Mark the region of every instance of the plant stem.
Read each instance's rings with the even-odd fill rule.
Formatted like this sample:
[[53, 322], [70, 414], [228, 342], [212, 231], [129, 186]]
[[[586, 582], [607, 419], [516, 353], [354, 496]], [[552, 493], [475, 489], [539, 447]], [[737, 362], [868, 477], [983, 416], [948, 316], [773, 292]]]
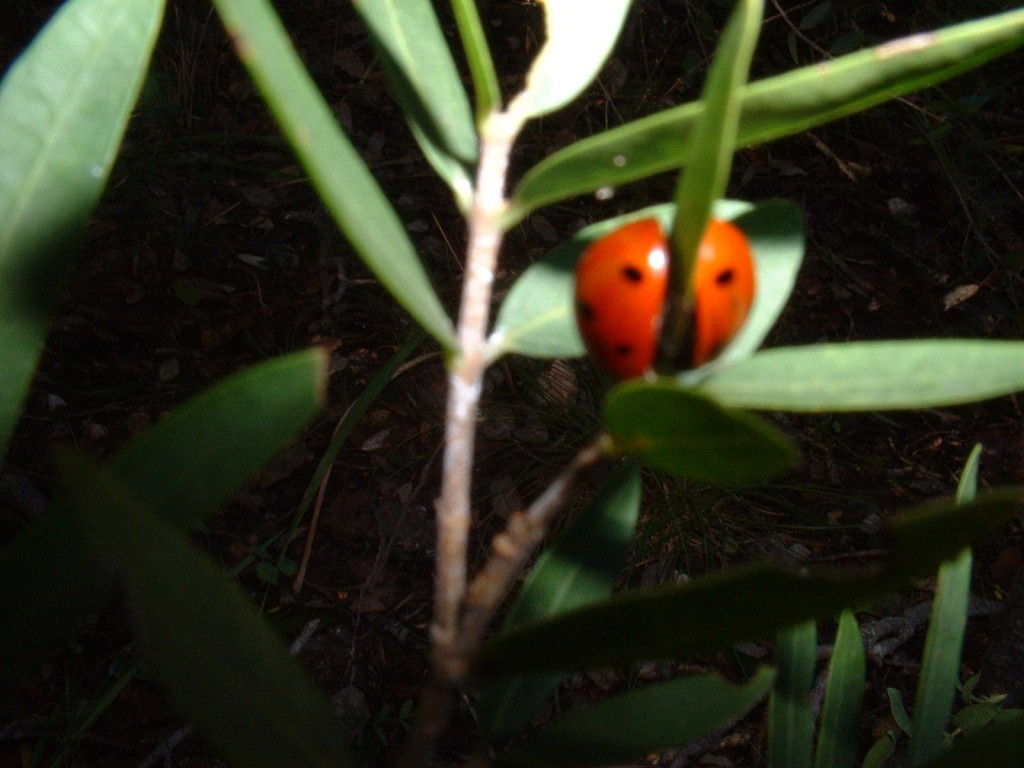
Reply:
[[459, 651], [458, 624], [466, 594], [467, 574], [467, 543], [470, 523], [471, 486], [476, 424], [483, 379], [487, 367], [486, 336], [496, 262], [504, 231], [500, 219], [507, 206], [504, 191], [510, 151], [522, 122], [504, 112], [493, 112], [481, 125], [481, 155], [477, 173], [475, 193], [468, 223], [467, 259], [457, 327], [459, 354], [450, 364], [441, 491], [436, 503], [437, 541], [434, 617], [431, 629], [432, 655], [432, 678], [424, 690], [417, 719], [400, 762], [408, 768], [426, 765], [433, 742], [444, 727], [454, 701], [455, 688], [468, 674], [468, 659]]
[[469, 221], [466, 274], [464, 278], [457, 329], [459, 355], [450, 368], [441, 492], [436, 505], [438, 531], [437, 580], [435, 588], [435, 611], [432, 632], [434, 674], [443, 682], [451, 683], [462, 679], [467, 671], [454, 651], [459, 615], [466, 590], [467, 542], [470, 521], [471, 481], [476, 424], [483, 377], [486, 367], [486, 335], [496, 262], [503, 234], [498, 219], [505, 208], [504, 188], [510, 150], [519, 126], [504, 113], [493, 113], [481, 127], [481, 157], [477, 174], [476, 192]]

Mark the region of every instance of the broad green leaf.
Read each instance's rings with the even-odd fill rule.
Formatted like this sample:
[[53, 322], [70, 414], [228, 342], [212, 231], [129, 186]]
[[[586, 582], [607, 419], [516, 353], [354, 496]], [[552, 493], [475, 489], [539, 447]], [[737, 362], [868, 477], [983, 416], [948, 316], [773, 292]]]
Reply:
[[643, 687], [606, 700], [554, 722], [537, 735], [529, 738], [497, 759], [497, 766], [572, 766], [633, 764], [649, 754], [684, 745], [691, 741], [734, 723], [761, 700], [770, 687], [775, 674], [771, 668], [763, 668], [747, 683], [739, 685], [727, 681], [716, 675], [697, 675]]
[[[791, 135], [941, 82], [983, 64], [1020, 46], [1024, 40], [1024, 9], [1019, 9], [895, 41], [746, 85], [743, 92], [743, 107], [736, 143], [739, 148]], [[541, 206], [606, 187], [617, 186], [686, 165], [692, 158], [693, 132], [704, 108], [698, 103], [690, 103], [627, 124], [573, 144], [553, 154], [530, 170], [516, 186], [507, 216], [510, 227]]]
[[589, 0], [546, 0], [543, 4], [545, 15], [546, 39], [529, 72], [525, 88], [511, 102], [508, 111], [520, 122], [552, 112], [567, 104], [587, 87], [596, 76], [613, 47], [621, 29], [630, 6], [630, 0], [604, 0], [597, 4]]
[[457, 345], [452, 324], [396, 213], [340, 127], [306, 71], [268, 0], [213, 0], [241, 58], [333, 218], [375, 276], [424, 329], [448, 351], [454, 351]]
[[[506, 628], [552, 616], [595, 601], [611, 593], [629, 548], [636, 525], [640, 503], [641, 484], [638, 469], [632, 463], [618, 470], [598, 491], [594, 499], [567, 527], [552, 546], [538, 558], [505, 621]], [[478, 691], [477, 713], [491, 739], [506, 737], [534, 716], [560, 682], [561, 675], [525, 676], [484, 683]]]
[[699, 389], [726, 405], [742, 408], [802, 412], [880, 410], [936, 407], [989, 399], [1024, 389], [1024, 342], [963, 339], [934, 339], [926, 340], [873, 341], [820, 344], [769, 349], [714, 372], [700, 383]]
[[814, 670], [816, 658], [816, 624], [812, 621], [781, 631], [776, 643], [775, 660], [778, 671], [769, 701], [768, 716], [768, 765], [777, 768], [810, 768], [812, 760], [814, 729], [814, 716], [811, 708], [810, 691], [814, 681]]
[[927, 768], [1019, 768], [1024, 762], [1024, 710], [1013, 710], [1002, 713], [998, 719], [975, 734], [956, 741], [949, 751], [927, 764]]
[[674, 199], [677, 205], [677, 214], [670, 233], [672, 267], [669, 271], [670, 285], [660, 341], [659, 358], [678, 361], [691, 318], [694, 290], [692, 277], [698, 249], [705, 232], [714, 201], [724, 196], [730, 172], [741, 106], [741, 89], [747, 80], [750, 64], [760, 29], [763, 7], [763, 0], [741, 0], [736, 4], [716, 49], [701, 97], [704, 110], [694, 132], [690, 165], [677, 184]]
[[815, 758], [815, 768], [853, 768], [856, 758], [866, 670], [864, 647], [857, 622], [852, 612], [846, 609], [841, 615], [831, 657], [821, 717], [820, 733]]
[[22, 405], [80, 235], [103, 190], [146, 71], [163, 12], [163, 0], [71, 0], [62, 6], [23, 54], [10, 67], [0, 85], [0, 343], [0, 456], [4, 452]]
[[148, 675], [159, 682], [183, 714], [196, 724], [212, 745], [232, 764], [271, 768], [289, 765], [335, 767], [353, 764], [337, 722], [325, 698], [242, 593], [238, 585], [188, 543], [184, 534], [138, 497], [113, 473], [69, 453], [60, 458], [61, 482], [56, 502], [57, 511], [69, 517], [76, 533], [93, 558], [112, 567], [129, 594]]
[[[576, 262], [584, 249], [595, 239], [627, 222], [643, 218], [656, 217], [667, 231], [674, 216], [674, 205], [662, 204], [588, 226], [527, 269], [514, 284], [499, 310], [495, 326], [489, 340], [489, 360], [494, 360], [507, 353], [545, 358], [578, 357], [586, 353], [576, 326], [573, 306]], [[748, 322], [732, 345], [722, 352], [719, 361], [733, 360], [753, 352], [770, 329], [789, 296], [803, 252], [803, 234], [798, 209], [787, 201], [768, 201], [754, 206], [743, 201], [718, 200], [713, 210], [715, 217], [735, 221], [750, 236], [756, 264], [759, 291]]]
[[361, 0], [353, 5], [368, 28], [392, 88], [427, 158], [454, 191], [463, 209], [468, 211], [472, 195], [471, 173], [477, 161], [478, 141], [468, 100], [446, 40], [430, 0]]
[[474, 0], [451, 0], [452, 8], [475, 89], [476, 103], [475, 113], [478, 124], [482, 124], [487, 115], [501, 106], [501, 92], [487, 40], [476, 4]]
[[1024, 496], [1019, 488], [987, 493], [971, 504], [959, 506], [947, 501], [922, 505], [894, 520], [889, 531], [890, 553], [885, 566], [859, 575], [787, 570], [777, 565], [762, 563], [739, 567], [683, 584], [631, 591], [599, 604], [499, 633], [485, 644], [476, 671], [481, 678], [503, 675], [570, 670], [631, 663], [654, 658], [678, 657], [753, 638], [763, 637], [800, 622], [830, 617], [843, 609], [873, 600], [934, 572], [942, 561], [1002, 527], [1018, 513]]
[[[939, 754], [950, 717], [959, 680], [960, 662], [966, 624], [971, 577], [972, 555], [970, 549], [964, 549], [953, 559], [943, 564], [939, 570], [915, 701], [908, 753], [911, 765], [921, 765]], [[980, 462], [981, 446], [976, 444], [967, 462], [958, 489], [957, 499], [961, 503], [967, 503], [975, 498], [978, 467]]]
[[[133, 494], [170, 524], [184, 531], [194, 527], [246, 481], [307, 423], [319, 406], [325, 385], [326, 361], [323, 352], [313, 349], [268, 362], [236, 375], [194, 398], [113, 457], [110, 467]], [[5, 631], [0, 633], [0, 689], [35, 670], [38, 663], [63, 642], [111, 597], [109, 574], [95, 568], [78, 545], [67, 517], [50, 507], [0, 557], [0, 615], [4, 616]]]
[[670, 379], [659, 379], [653, 383], [640, 379], [618, 385], [606, 396], [601, 423], [614, 440], [614, 449], [678, 477], [688, 477], [705, 482], [738, 483], [764, 479], [785, 471], [796, 464], [798, 454], [786, 436], [766, 421], [750, 413], [729, 410]]

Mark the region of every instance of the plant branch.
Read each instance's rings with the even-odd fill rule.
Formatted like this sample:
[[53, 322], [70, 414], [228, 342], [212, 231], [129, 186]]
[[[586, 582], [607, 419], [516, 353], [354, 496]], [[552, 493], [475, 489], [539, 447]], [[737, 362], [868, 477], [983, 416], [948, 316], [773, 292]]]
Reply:
[[453, 682], [466, 676], [454, 652], [458, 619], [466, 589], [466, 548], [470, 521], [471, 481], [476, 424], [483, 377], [486, 367], [485, 340], [497, 256], [503, 233], [498, 221], [506, 205], [504, 189], [510, 151], [520, 124], [503, 113], [493, 113], [483, 124], [481, 130], [482, 147], [474, 200], [469, 221], [466, 273], [464, 279], [457, 330], [460, 353], [450, 366], [441, 493], [436, 504], [438, 530], [437, 575], [434, 618], [431, 633], [434, 674], [443, 683]]
[[493, 538], [491, 557], [469, 586], [465, 610], [460, 627], [457, 650], [467, 667], [477, 654], [481, 641], [490, 621], [530, 556], [546, 534], [556, 512], [563, 507], [579, 474], [605, 456], [604, 436], [600, 436], [576, 455], [570, 464], [529, 507], [512, 515], [504, 531]]
[[419, 713], [402, 756], [401, 764], [410, 768], [426, 764], [435, 739], [447, 723], [457, 684], [468, 674], [465, 661], [456, 650], [458, 623], [466, 593], [467, 573], [467, 543], [470, 523], [471, 484], [476, 424], [484, 373], [487, 367], [486, 335], [496, 263], [503, 235], [501, 217], [507, 206], [504, 192], [510, 152], [522, 121], [501, 112], [491, 113], [481, 124], [481, 153], [473, 202], [468, 223], [467, 259], [457, 327], [458, 355], [449, 366], [441, 492], [436, 502], [437, 540], [434, 616], [431, 628], [432, 674], [421, 699]]

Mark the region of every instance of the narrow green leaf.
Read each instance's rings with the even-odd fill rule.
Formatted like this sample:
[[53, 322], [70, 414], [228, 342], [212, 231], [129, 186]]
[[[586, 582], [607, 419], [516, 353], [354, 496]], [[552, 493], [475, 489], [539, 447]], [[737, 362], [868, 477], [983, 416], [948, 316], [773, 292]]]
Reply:
[[847, 610], [841, 614], [829, 667], [828, 678], [821, 718], [820, 732], [815, 759], [815, 768], [853, 768], [856, 759], [860, 720], [864, 692], [866, 665], [863, 644], [856, 619], [851, 611]]
[[303, 66], [269, 0], [213, 0], [236, 46], [238, 53], [333, 218], [375, 276], [422, 327], [449, 352], [458, 348], [452, 324], [396, 213], [343, 132]]
[[546, 39], [528, 74], [526, 88], [511, 101], [508, 112], [522, 121], [549, 113], [567, 104], [587, 87], [596, 76], [613, 47], [621, 29], [631, 0], [605, 0], [597, 4], [589, 0], [546, 0], [543, 4], [545, 15]]
[[699, 675], [647, 686], [603, 701], [555, 722], [539, 734], [528, 739], [497, 758], [497, 766], [570, 766], [631, 764], [649, 754], [680, 746], [735, 722], [760, 701], [770, 687], [775, 674], [771, 668], [762, 668], [748, 683], [739, 686], [714, 675]]
[[[747, 85], [743, 92], [743, 109], [735, 146], [744, 147], [791, 135], [944, 81], [983, 64], [1020, 46], [1024, 40], [1024, 8], [898, 40]], [[507, 216], [509, 227], [541, 206], [606, 187], [618, 186], [686, 165], [692, 158], [693, 132], [704, 108], [698, 103], [690, 103], [630, 123], [573, 144], [553, 154], [530, 170], [516, 186]]]
[[[308, 422], [319, 407], [325, 383], [326, 359], [321, 350], [311, 350], [273, 360], [236, 375], [194, 398], [113, 457], [111, 467], [129, 490], [167, 522], [182, 531], [194, 527], [244, 483]], [[0, 634], [0, 689], [33, 670], [109, 599], [112, 585], [108, 573], [96, 569], [79, 546], [66, 516], [49, 507], [0, 557], [0, 615], [5, 616], [5, 631]]]
[[164, 0], [69, 0], [58, 11], [25, 52], [12, 64], [0, 85], [0, 337], [0, 456], [4, 452], [25, 396], [80, 235], [103, 190], [143, 80], [162, 17]]
[[353, 5], [368, 28], [394, 93], [413, 129], [414, 136], [437, 171], [455, 192], [464, 211], [469, 209], [472, 193], [471, 173], [478, 157], [478, 141], [468, 100], [436, 14], [429, 0], [361, 0]]
[[1001, 714], [997, 721], [983, 728], [977, 733], [955, 742], [951, 749], [938, 758], [928, 763], [927, 768], [1019, 768], [1024, 762], [1024, 710], [1012, 710]]
[[475, 113], [478, 124], [482, 124], [487, 115], [501, 106], [501, 94], [490, 50], [476, 4], [473, 0], [450, 0], [474, 86], [476, 101]]
[[893, 720], [902, 732], [909, 735], [911, 733], [913, 726], [910, 716], [904, 704], [901, 691], [893, 687], [888, 687], [886, 691], [889, 702], [889, 707]]
[[[635, 465], [630, 464], [621, 468], [601, 486], [592, 502], [582, 510], [551, 547], [540, 556], [508, 614], [504, 626], [512, 628], [528, 622], [546, 618], [595, 601], [611, 593], [631, 543], [639, 512], [641, 488], [640, 475]], [[560, 675], [524, 676], [485, 683], [479, 689], [477, 708], [479, 718], [491, 739], [506, 737], [534, 716], [562, 679]]]
[[764, 479], [793, 468], [799, 455], [784, 434], [766, 421], [747, 412], [731, 411], [670, 379], [659, 379], [653, 382], [638, 379], [617, 386], [606, 396], [601, 423], [614, 439], [616, 450], [629, 454], [651, 466], [679, 477], [688, 477], [706, 482], [737, 483]]
[[1001, 528], [1018, 513], [1023, 496], [1020, 488], [987, 493], [971, 504], [960, 507], [948, 501], [921, 505], [893, 521], [889, 535], [891, 550], [885, 567], [861, 575], [791, 571], [772, 564], [755, 564], [708, 576], [685, 584], [638, 590], [541, 622], [535, 622], [498, 634], [485, 644], [476, 672], [483, 678], [502, 675], [580, 669], [690, 654], [742, 640], [764, 637], [796, 623], [833, 616], [842, 609], [862, 604], [933, 573], [940, 563], [971, 544]]
[[769, 699], [768, 718], [768, 765], [777, 768], [810, 768], [812, 760], [814, 729], [814, 718], [810, 702], [810, 691], [813, 684], [816, 655], [816, 627], [813, 620], [784, 630], [778, 636], [775, 654], [778, 673]]
[[[575, 265], [582, 251], [595, 239], [627, 222], [642, 218], [656, 217], [667, 231], [674, 216], [674, 205], [662, 204], [588, 226], [527, 269], [514, 284], [500, 307], [494, 329], [489, 340], [489, 357], [492, 361], [507, 353], [546, 358], [576, 357], [586, 353], [577, 330], [573, 308]], [[759, 290], [748, 321], [733, 343], [713, 362], [700, 370], [705, 371], [749, 355], [760, 345], [781, 312], [791, 292], [803, 253], [803, 231], [799, 209], [790, 202], [775, 200], [753, 204], [734, 200], [717, 200], [713, 210], [714, 217], [736, 221], [750, 239], [754, 254]]]
[[[952, 710], [959, 678], [960, 660], [966, 624], [971, 577], [972, 555], [970, 549], [964, 549], [953, 559], [943, 564], [939, 570], [915, 701], [908, 753], [910, 765], [921, 765], [939, 754]], [[976, 495], [977, 472], [980, 463], [981, 445], [976, 445], [967, 461], [958, 489], [957, 497], [960, 503], [969, 503]]]
[[1024, 389], [1024, 342], [963, 339], [935, 339], [927, 340], [875, 341], [812, 345], [769, 349], [714, 372], [698, 388], [730, 407], [803, 412], [876, 410], [938, 407], [992, 398]]
[[229, 762], [254, 768], [297, 765], [331, 768], [353, 764], [330, 706], [299, 664], [259, 616], [238, 586], [188, 543], [185, 536], [129, 491], [115, 474], [68, 453], [60, 461], [61, 484], [56, 503], [59, 513], [67, 515], [93, 558], [114, 568], [130, 595], [144, 659], [150, 675], [160, 683], [181, 710]]
[[[353, 403], [348, 407], [333, 433], [329, 444], [324, 451], [316, 468], [293, 515], [288, 534], [288, 541], [292, 539], [305, 517], [310, 505], [320, 489], [321, 482], [336, 460], [338, 455], [365, 414], [377, 400], [383, 390], [412, 352], [416, 350], [425, 340], [425, 333], [417, 332], [412, 336], [390, 357], [382, 368], [378, 371]], [[285, 554], [284, 549], [278, 561], [279, 567]]]
[[694, 132], [691, 160], [688, 170], [680, 177], [674, 196], [678, 211], [671, 232], [672, 254], [668, 307], [660, 340], [662, 360], [675, 360], [679, 358], [690, 317], [687, 308], [693, 304], [693, 273], [698, 247], [706, 230], [714, 201], [724, 196], [730, 172], [741, 107], [741, 88], [746, 82], [761, 23], [764, 3], [760, 0], [740, 0], [736, 4], [722, 35], [711, 64], [701, 98], [704, 109]]
[[958, 502], [968, 503], [974, 500], [976, 496], [978, 475], [982, 450], [982, 444], [975, 444], [965, 463], [957, 489], [956, 498]]
[[862, 766], [862, 768], [880, 768], [886, 764], [889, 758], [895, 754], [896, 750], [896, 735], [894, 731], [889, 731], [880, 739], [874, 743], [865, 756]]

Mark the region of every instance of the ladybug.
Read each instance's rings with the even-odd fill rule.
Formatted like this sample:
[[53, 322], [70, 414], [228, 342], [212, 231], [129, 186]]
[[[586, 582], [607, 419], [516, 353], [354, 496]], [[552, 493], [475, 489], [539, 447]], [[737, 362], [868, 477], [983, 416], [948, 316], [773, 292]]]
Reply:
[[[598, 364], [618, 381], [643, 376], [655, 362], [668, 285], [669, 243], [656, 219], [643, 219], [628, 223], [593, 242], [584, 250], [577, 265], [575, 304], [578, 328], [589, 353]], [[687, 367], [697, 367], [714, 358], [742, 327], [753, 301], [755, 286], [754, 267], [749, 243], [745, 235], [733, 223], [712, 219], [700, 245], [694, 275], [694, 295]]]
[[748, 238], [737, 226], [727, 221], [711, 219], [700, 245], [694, 273], [694, 306], [692, 367], [698, 367], [715, 358], [742, 328], [753, 302], [755, 294], [755, 268]]

